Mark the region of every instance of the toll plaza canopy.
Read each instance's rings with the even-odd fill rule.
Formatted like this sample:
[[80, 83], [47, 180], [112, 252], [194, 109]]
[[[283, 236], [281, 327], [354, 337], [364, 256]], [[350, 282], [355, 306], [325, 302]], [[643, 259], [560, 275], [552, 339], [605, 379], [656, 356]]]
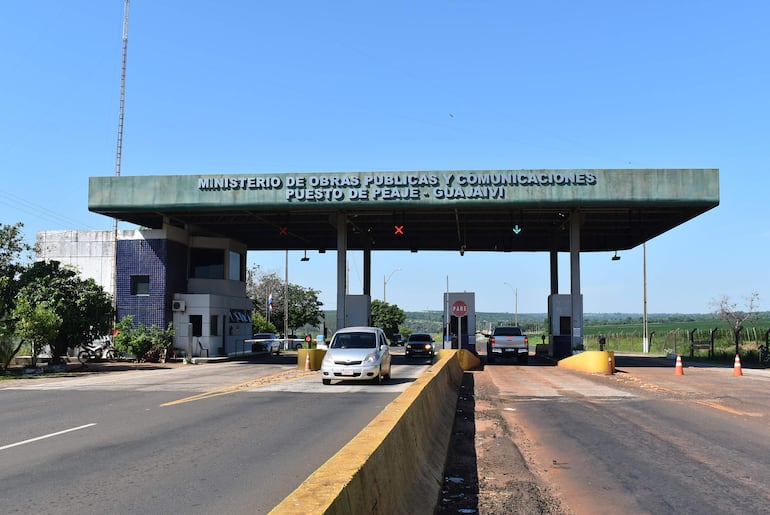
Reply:
[[162, 176], [110, 176], [89, 178], [89, 210], [152, 229], [167, 224], [186, 228], [191, 234], [231, 238], [243, 242], [251, 250], [336, 250], [340, 213], [347, 222], [347, 249], [394, 250], [529, 251], [570, 251], [569, 220], [579, 216], [580, 252], [630, 249], [719, 205], [719, 174], [717, 169], [567, 169], [563, 170], [487, 170], [457, 171], [280, 173], [224, 175], [220, 174]]

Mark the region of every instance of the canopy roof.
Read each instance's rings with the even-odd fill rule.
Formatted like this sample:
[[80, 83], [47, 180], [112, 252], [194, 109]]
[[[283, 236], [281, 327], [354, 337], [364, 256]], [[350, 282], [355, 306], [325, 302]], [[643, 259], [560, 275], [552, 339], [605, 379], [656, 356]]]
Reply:
[[588, 170], [504, 170], [318, 173], [91, 177], [89, 181], [89, 210], [149, 228], [160, 228], [165, 223], [186, 228], [191, 234], [232, 238], [245, 243], [250, 250], [334, 250], [337, 246], [337, 214], [346, 214], [348, 249], [397, 250], [539, 251], [569, 251], [569, 218], [578, 215], [581, 221], [581, 251], [609, 251], [633, 248], [719, 205], [719, 175], [717, 169], [592, 169]]

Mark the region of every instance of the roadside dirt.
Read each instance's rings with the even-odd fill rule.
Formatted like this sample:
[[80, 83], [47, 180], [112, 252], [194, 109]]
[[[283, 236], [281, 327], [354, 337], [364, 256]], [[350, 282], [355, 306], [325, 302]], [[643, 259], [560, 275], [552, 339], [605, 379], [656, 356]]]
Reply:
[[66, 364], [66, 369], [54, 372], [47, 370], [45, 364], [40, 365], [45, 373], [42, 374], [23, 374], [25, 367], [21, 365], [11, 365], [3, 376], [6, 379], [45, 379], [80, 376], [97, 373], [127, 371], [132, 370], [143, 370], [168, 369], [182, 367], [188, 365], [181, 361], [163, 363], [145, 362], [117, 361], [112, 362], [106, 361], [97, 361], [84, 364], [77, 362], [70, 362]]
[[502, 414], [505, 408], [496, 401], [496, 387], [488, 380], [483, 372], [465, 372], [461, 388], [445, 471], [445, 478], [436, 513], [441, 515], [456, 514], [572, 514], [545, 482], [532, 471], [533, 461], [521, 452], [528, 447], [524, 436], [513, 433]]

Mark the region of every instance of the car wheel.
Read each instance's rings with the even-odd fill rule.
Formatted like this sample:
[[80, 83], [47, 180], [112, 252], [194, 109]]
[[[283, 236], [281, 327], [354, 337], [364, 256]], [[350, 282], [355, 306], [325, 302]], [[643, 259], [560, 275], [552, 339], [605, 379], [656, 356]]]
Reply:
[[519, 364], [523, 365], [527, 365], [528, 364], [529, 356], [526, 354], [519, 354], [518, 359]]
[[382, 383], [383, 378], [382, 375], [382, 369], [380, 368], [375, 378], [373, 379], [374, 383], [378, 384]]
[[325, 385], [330, 385], [331, 383], [331, 379], [322, 378], [322, 384]]
[[490, 348], [488, 346], [487, 351], [487, 358], [486, 362], [491, 364], [495, 363], [495, 357]]

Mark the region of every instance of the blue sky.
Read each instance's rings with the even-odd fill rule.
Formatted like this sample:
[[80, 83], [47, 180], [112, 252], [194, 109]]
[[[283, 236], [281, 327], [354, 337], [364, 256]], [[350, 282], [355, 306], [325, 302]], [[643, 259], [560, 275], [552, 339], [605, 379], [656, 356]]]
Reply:
[[[131, 4], [122, 175], [552, 168], [720, 168], [721, 206], [647, 243], [648, 312], [710, 312], [714, 300], [726, 295], [738, 303], [756, 290], [763, 310], [769, 306], [770, 195], [769, 4], [762, 1], [481, 1], [298, 2], [135, 0]], [[0, 223], [23, 222], [30, 243], [38, 230], [111, 229], [112, 220], [87, 211], [88, 176], [114, 175], [118, 119], [123, 1], [41, 1], [0, 3], [0, 54], [4, 71], [0, 87]], [[549, 281], [548, 254], [436, 253], [374, 253], [372, 265], [372, 295], [381, 300], [387, 276], [387, 300], [407, 310], [441, 309], [444, 290], [475, 292], [479, 311], [514, 311], [517, 291], [519, 313], [545, 312]], [[642, 312], [643, 284], [642, 247], [613, 262], [607, 253], [582, 255], [582, 287], [585, 312]], [[326, 307], [334, 308], [336, 255], [309, 252], [310, 262], [300, 262], [301, 253], [289, 254], [289, 281], [319, 290]], [[250, 253], [250, 262], [284, 277], [284, 253]], [[349, 267], [350, 293], [361, 293], [362, 257], [351, 252]], [[566, 254], [560, 261], [561, 293], [570, 291]]]

